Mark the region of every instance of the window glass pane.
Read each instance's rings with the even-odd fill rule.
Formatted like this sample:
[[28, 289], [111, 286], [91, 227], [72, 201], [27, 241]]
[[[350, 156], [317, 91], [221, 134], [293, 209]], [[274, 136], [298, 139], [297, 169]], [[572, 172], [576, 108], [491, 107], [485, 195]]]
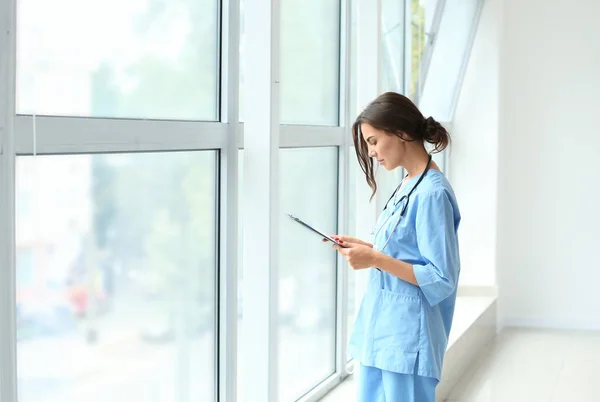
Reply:
[[[215, 400], [215, 368], [216, 176], [216, 153], [212, 151], [199, 152], [21, 157], [17, 159], [16, 204], [19, 211], [17, 225], [17, 350], [19, 402], [59, 402], [72, 401], [105, 402]], [[30, 202], [20, 202], [27, 193], [32, 195]]]
[[[337, 232], [338, 148], [322, 148], [280, 149], [281, 239], [280, 247], [279, 318], [280, 353], [279, 368], [279, 400], [283, 402], [295, 401], [335, 372], [336, 306], [336, 253], [329, 244], [324, 244], [318, 236], [290, 220], [283, 213], [290, 213], [301, 218], [324, 232], [333, 234]], [[239, 224], [239, 277], [238, 298], [240, 313], [243, 307], [242, 291], [243, 287], [242, 233], [243, 217], [240, 213]], [[239, 152], [240, 203], [243, 195], [243, 151]], [[244, 343], [239, 340], [244, 336], [240, 331], [238, 338], [238, 356], [242, 359]], [[245, 401], [243, 390], [238, 387], [238, 398]], [[241, 330], [243, 317], [241, 312], [237, 322]], [[241, 377], [244, 373], [238, 370], [238, 383], [242, 385]], [[313, 160], [320, 160], [316, 165]]]
[[382, 0], [382, 37], [381, 39], [382, 43], [381, 56], [382, 60], [381, 83], [382, 92], [391, 91], [403, 93], [404, 87], [404, 61], [405, 13], [405, 6], [403, 1], [391, 0]]
[[[284, 213], [295, 215], [327, 233], [336, 233], [337, 223], [338, 148], [333, 148], [280, 149], [281, 236], [279, 298], [279, 349], [279, 400], [283, 402], [295, 401], [335, 372], [336, 288], [336, 254], [329, 244], [322, 243], [319, 237], [286, 217]], [[242, 227], [244, 218], [239, 214], [239, 242], [238, 301], [241, 312], [243, 307], [243, 292]], [[239, 152], [239, 203], [243, 197], [243, 151]], [[238, 399], [245, 400], [242, 385], [242, 371], [238, 371]], [[244, 355], [242, 338], [243, 334], [238, 332], [238, 355], [240, 359]], [[241, 330], [243, 316], [240, 312], [238, 324]], [[319, 165], [309, 162], [312, 160], [323, 161]]]
[[[328, 244], [322, 243], [320, 237], [284, 216], [281, 221], [279, 302], [280, 307], [279, 382], [279, 400], [287, 402], [296, 400], [335, 372], [336, 306], [336, 251]], [[325, 233], [333, 234], [337, 232], [338, 154], [338, 147], [327, 148], [282, 149], [280, 155], [281, 211], [298, 217]]]
[[407, 82], [406, 95], [412, 99], [417, 99], [421, 94], [423, 82], [423, 66], [425, 51], [432, 34], [432, 25], [438, 0], [409, 0], [409, 18], [410, 26], [408, 31], [409, 33], [407, 40], [408, 57], [407, 64], [408, 73], [406, 78]]
[[339, 113], [339, 62], [340, 40], [340, 0], [287, 0], [281, 3], [281, 123], [313, 124], [318, 125], [337, 125]]
[[[338, 125], [339, 111], [340, 0], [285, 0], [281, 5], [280, 77], [281, 113], [280, 119], [283, 124]], [[240, 92], [242, 101], [244, 98], [245, 64], [249, 56], [245, 54], [244, 14], [242, 1], [241, 27]], [[243, 120], [243, 101], [240, 106], [240, 119]]]
[[426, 0], [422, 1], [424, 5], [423, 15], [425, 31], [427, 35], [432, 31], [434, 15], [436, 11], [437, 6], [439, 2], [438, 0]]
[[45, 0], [18, 0], [17, 71], [17, 112], [22, 114], [67, 115], [74, 116], [201, 120], [216, 120], [218, 116], [218, 2], [214, 0], [139, 0], [131, 1], [109, 0], [101, 1], [59, 0], [50, 2]]
[[453, 104], [461, 81], [460, 74], [472, 44], [472, 33], [476, 27], [475, 23], [481, 0], [448, 0], [445, 5], [440, 26], [420, 103], [420, 108], [428, 115], [434, 116], [438, 120], [450, 122]]

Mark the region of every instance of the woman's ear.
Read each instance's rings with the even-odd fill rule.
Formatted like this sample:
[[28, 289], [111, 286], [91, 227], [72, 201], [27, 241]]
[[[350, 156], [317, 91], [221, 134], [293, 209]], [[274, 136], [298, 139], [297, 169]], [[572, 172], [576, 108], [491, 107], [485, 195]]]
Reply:
[[404, 132], [400, 131], [395, 134], [403, 143], [408, 141], [411, 138]]

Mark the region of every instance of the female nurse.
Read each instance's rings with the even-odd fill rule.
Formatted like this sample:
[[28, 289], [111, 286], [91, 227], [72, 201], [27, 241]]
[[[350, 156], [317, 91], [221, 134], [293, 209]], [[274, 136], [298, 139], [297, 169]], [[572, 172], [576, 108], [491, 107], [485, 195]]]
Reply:
[[358, 312], [348, 348], [350, 356], [359, 363], [358, 402], [435, 402], [435, 389], [440, 380], [443, 360], [453, 319], [460, 267], [457, 231], [461, 217], [452, 187], [426, 149], [425, 144], [431, 144], [434, 152], [440, 152], [448, 145], [450, 138], [446, 130], [431, 117], [426, 118], [410, 100], [401, 94], [389, 92], [381, 95], [369, 104], [356, 119], [352, 131], [357, 158], [374, 196], [377, 189], [373, 166], [376, 162], [387, 170], [403, 167], [407, 173], [386, 204], [373, 231], [372, 243], [347, 236], [335, 236], [344, 247], [334, 246], [354, 270], [369, 269], [369, 283]]

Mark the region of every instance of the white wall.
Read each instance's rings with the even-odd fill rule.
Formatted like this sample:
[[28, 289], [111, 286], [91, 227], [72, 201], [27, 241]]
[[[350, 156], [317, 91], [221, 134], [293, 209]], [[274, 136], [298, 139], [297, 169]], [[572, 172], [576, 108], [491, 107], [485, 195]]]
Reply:
[[461, 285], [495, 285], [496, 243], [497, 182], [498, 163], [497, 156], [498, 132], [498, 65], [499, 43], [499, 22], [501, 14], [501, 0], [485, 0], [459, 99], [451, 132], [453, 142], [450, 155], [450, 168], [449, 175], [457, 196], [463, 217], [459, 231], [462, 269], [461, 274]]
[[600, 329], [600, 225], [600, 167], [597, 156], [600, 152], [600, 42], [600, 3], [596, 0], [505, 0], [500, 65], [500, 85], [497, 262], [500, 316], [504, 323], [540, 326]]

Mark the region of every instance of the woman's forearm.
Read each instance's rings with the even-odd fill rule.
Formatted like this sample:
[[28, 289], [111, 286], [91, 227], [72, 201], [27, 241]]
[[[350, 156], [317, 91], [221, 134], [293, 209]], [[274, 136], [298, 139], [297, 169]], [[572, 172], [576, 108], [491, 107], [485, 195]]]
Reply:
[[412, 265], [403, 261], [396, 259], [378, 251], [374, 251], [375, 254], [373, 267], [374, 266], [395, 276], [405, 281], [414, 285], [419, 286], [417, 281], [414, 273], [414, 269]]

